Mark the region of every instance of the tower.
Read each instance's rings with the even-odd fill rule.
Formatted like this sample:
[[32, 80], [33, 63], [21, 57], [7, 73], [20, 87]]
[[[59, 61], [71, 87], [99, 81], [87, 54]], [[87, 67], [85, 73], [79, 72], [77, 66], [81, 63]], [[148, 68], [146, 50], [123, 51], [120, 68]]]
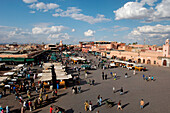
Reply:
[[169, 44], [169, 39], [166, 39], [165, 44], [163, 46], [163, 57], [167, 57], [170, 53]]

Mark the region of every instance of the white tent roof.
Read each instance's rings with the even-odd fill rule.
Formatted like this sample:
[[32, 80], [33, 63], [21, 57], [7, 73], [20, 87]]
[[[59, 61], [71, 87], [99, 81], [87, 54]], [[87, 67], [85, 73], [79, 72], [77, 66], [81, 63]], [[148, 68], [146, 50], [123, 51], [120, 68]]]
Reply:
[[85, 58], [77, 57], [79, 60], [84, 60], [82, 61], [87, 60]]
[[24, 66], [24, 64], [20, 64], [15, 67], [16, 68], [20, 68]]
[[0, 77], [0, 82], [5, 81], [7, 78], [8, 77]]
[[[42, 77], [38, 80], [43, 81], [48, 81], [52, 80], [52, 76], [51, 73], [41, 73], [42, 75]], [[71, 74], [67, 75], [65, 74], [61, 75], [63, 74], [56, 74], [56, 79], [59, 80], [69, 79], [72, 78]]]
[[71, 59], [76, 61], [79, 60], [79, 59], [75, 57], [71, 57]]
[[3, 75], [14, 75], [15, 72], [6, 72], [8, 73], [4, 73]]

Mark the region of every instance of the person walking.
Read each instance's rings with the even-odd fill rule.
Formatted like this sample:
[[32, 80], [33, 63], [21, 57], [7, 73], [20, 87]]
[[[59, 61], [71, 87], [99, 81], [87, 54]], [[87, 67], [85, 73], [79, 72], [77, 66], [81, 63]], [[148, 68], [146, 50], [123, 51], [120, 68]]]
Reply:
[[102, 97], [100, 97], [99, 100], [99, 104], [101, 107], [102, 103]]
[[87, 111], [89, 106], [87, 99], [85, 103], [84, 102], [85, 107], [85, 111]]
[[102, 72], [102, 78], [104, 81], [104, 72]]
[[10, 113], [10, 110], [8, 106], [6, 106], [6, 113]]
[[30, 101], [28, 102], [30, 111], [32, 111], [32, 102]]
[[50, 109], [50, 113], [53, 113], [53, 106], [51, 104]]
[[45, 95], [45, 100], [48, 101], [48, 94]]
[[100, 103], [100, 95], [98, 95], [97, 100], [97, 104], [99, 107]]
[[107, 80], [107, 74], [105, 74], [105, 80]]
[[113, 85], [113, 93], [117, 92], [115, 91], [115, 87]]
[[137, 74], [136, 73], [135, 69], [133, 72], [133, 75]]
[[145, 100], [141, 99], [140, 104], [140, 108], [143, 109], [144, 105], [144, 101]]
[[92, 83], [93, 87], [95, 84], [95, 80], [93, 78]]
[[111, 72], [110, 71], [110, 76], [113, 77], [113, 73]]
[[121, 106], [121, 99], [118, 104], [117, 110], [120, 110], [118, 109], [123, 110]]
[[143, 80], [145, 80], [145, 75], [143, 73]]
[[114, 74], [114, 80], [118, 79], [117, 78], [117, 74], [115, 72]]
[[92, 103], [93, 102], [89, 101], [89, 111], [92, 111]]
[[124, 94], [123, 93], [123, 87], [121, 87], [120, 91], [120, 95]]
[[81, 86], [78, 86], [77, 88], [79, 93], [81, 93]]
[[125, 74], [125, 78], [128, 78], [128, 74], [126, 72]]
[[88, 75], [87, 70], [85, 70], [85, 79], [86, 79]]
[[25, 113], [25, 109], [22, 105], [21, 109], [21, 113]]

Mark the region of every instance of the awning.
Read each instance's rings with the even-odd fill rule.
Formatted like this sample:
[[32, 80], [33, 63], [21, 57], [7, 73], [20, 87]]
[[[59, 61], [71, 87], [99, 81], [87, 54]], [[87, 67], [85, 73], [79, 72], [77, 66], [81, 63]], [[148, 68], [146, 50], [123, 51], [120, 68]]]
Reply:
[[12, 61], [19, 62], [24, 62], [25, 60], [25, 58], [14, 58], [14, 60]]
[[30, 62], [28, 61], [32, 62], [35, 60], [32, 58], [30, 59], [26, 59], [26, 62]]
[[0, 82], [2, 82], [8, 79], [6, 78], [8, 77], [0, 77]]

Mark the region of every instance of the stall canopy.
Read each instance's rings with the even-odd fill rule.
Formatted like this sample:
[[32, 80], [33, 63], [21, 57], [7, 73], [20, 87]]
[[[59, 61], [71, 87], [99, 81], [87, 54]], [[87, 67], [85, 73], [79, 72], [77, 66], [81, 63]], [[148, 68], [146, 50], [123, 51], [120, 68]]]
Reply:
[[[38, 80], [43, 81], [51, 81], [52, 79], [52, 74], [50, 73], [42, 73], [41, 76], [42, 77]], [[56, 80], [64, 80], [72, 78], [71, 74], [67, 75], [66, 74], [62, 75], [63, 74], [57, 74], [56, 76]]]
[[15, 74], [15, 72], [9, 72], [2, 74], [6, 76], [7, 75], [9, 75], [10, 76]]
[[14, 68], [22, 68], [24, 65], [25, 64], [19, 64]]
[[7, 80], [8, 77], [0, 77], [0, 82], [2, 82], [6, 80]]

